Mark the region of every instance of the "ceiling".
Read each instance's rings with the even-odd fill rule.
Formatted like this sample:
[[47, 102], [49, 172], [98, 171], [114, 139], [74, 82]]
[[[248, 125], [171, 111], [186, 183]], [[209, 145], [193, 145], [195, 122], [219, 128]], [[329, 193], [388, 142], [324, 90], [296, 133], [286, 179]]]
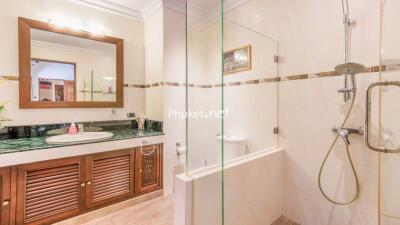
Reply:
[[[141, 20], [145, 20], [155, 13], [159, 8], [163, 6], [174, 9], [180, 11], [184, 11], [186, 2], [189, 2], [208, 14], [214, 14], [219, 12], [221, 0], [72, 0], [80, 3], [98, 8], [120, 14], [126, 16]], [[249, 0], [224, 0], [224, 6], [226, 12], [233, 8], [248, 1]]]
[[134, 10], [142, 11], [148, 6], [152, 3], [153, 0], [106, 0], [115, 4], [117, 4]]
[[178, 2], [184, 4], [185, 0], [71, 0], [73, 1], [104, 10], [113, 12], [122, 15], [134, 18], [142, 21], [148, 18], [161, 7], [167, 2], [174, 2], [172, 3]]

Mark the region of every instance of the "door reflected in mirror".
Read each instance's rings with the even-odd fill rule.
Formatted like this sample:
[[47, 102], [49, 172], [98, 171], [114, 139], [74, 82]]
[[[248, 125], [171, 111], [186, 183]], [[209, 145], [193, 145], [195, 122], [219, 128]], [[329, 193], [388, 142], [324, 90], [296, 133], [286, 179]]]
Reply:
[[31, 101], [79, 102], [116, 102], [116, 46], [113, 44], [51, 32], [31, 28]]
[[31, 60], [32, 72], [32, 101], [61, 101], [72, 102], [76, 100], [76, 65], [77, 64], [73, 63], [32, 58]]

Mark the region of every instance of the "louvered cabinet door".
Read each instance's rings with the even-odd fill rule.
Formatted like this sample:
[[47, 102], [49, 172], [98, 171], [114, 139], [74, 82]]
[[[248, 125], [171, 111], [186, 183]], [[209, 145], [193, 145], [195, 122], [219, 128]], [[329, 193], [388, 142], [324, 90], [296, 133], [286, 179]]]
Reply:
[[108, 153], [98, 154], [86, 157], [86, 207], [89, 208], [115, 201], [121, 199], [133, 196], [134, 190], [134, 157], [133, 150], [122, 150]]
[[11, 185], [10, 181], [11, 181], [10, 169], [0, 169], [0, 204], [1, 202], [0, 209], [0, 224], [3, 225], [9, 225], [10, 223], [10, 215], [11, 195]]
[[79, 214], [80, 210], [84, 209], [85, 181], [84, 176], [84, 160], [81, 158], [69, 158], [67, 159], [55, 160], [24, 165], [18, 167], [17, 209], [17, 224], [49, 224], [53, 222]]
[[153, 152], [153, 145], [143, 147], [141, 151], [139, 147], [136, 150], [136, 161], [137, 159], [136, 166], [136, 194], [140, 195], [152, 192], [161, 189], [163, 184], [162, 177], [162, 144], [156, 144]]

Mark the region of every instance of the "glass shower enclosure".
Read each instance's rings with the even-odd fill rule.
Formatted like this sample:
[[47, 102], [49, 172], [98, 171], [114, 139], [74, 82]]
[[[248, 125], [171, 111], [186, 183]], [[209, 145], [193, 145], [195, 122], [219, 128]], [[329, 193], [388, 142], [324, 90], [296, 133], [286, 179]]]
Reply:
[[[263, 152], [278, 148], [278, 92], [279, 70], [279, 43], [265, 31], [246, 23], [246, 19], [242, 12], [246, 10], [244, 5], [230, 10], [231, 5], [223, 1], [217, 0], [208, 1], [198, 0], [187, 1], [187, 85], [186, 89], [187, 113], [187, 151], [186, 174], [193, 179], [191, 225], [214, 224], [229, 224], [241, 217], [241, 213], [231, 206], [236, 204], [230, 195], [240, 192], [241, 187], [234, 184], [239, 178], [225, 173], [233, 165], [237, 165], [249, 158]], [[243, 199], [242, 204], [252, 204], [253, 198]], [[245, 215], [251, 208], [242, 207]]]
[[[331, 126], [342, 118], [342, 111], [347, 107], [338, 91], [342, 86], [342, 78], [332, 71], [340, 62], [342, 51], [333, 46], [342, 46], [342, 22], [341, 1], [330, 2], [328, 6], [324, 3], [303, 4], [290, 1], [270, 1], [188, 0], [186, 13], [187, 25], [186, 122], [186, 175], [192, 179], [190, 225], [228, 225], [245, 224], [249, 221], [267, 221], [269, 212], [256, 213], [257, 208], [273, 205], [280, 201], [272, 196], [262, 196], [267, 192], [273, 192], [274, 186], [267, 191], [256, 186], [268, 180], [269, 164], [264, 162], [262, 170], [256, 162], [250, 169], [244, 165], [260, 155], [280, 148], [279, 135], [289, 135], [279, 128], [279, 118], [297, 117], [296, 112], [289, 112], [288, 102], [295, 104], [289, 94], [301, 94], [298, 105], [306, 115], [299, 115], [305, 127], [300, 132], [312, 134], [322, 133], [321, 137], [298, 133], [298, 126], [291, 126], [290, 138], [296, 137], [303, 142], [294, 147], [295, 152], [291, 163], [298, 163], [283, 174], [288, 182], [299, 186], [285, 187], [283, 199], [287, 203], [307, 204], [307, 209], [297, 214], [299, 220], [324, 223], [332, 225], [331, 221], [350, 221], [349, 225], [358, 225], [357, 220], [380, 225], [400, 225], [400, 176], [398, 172], [400, 161], [399, 154], [371, 153], [362, 137], [351, 137], [351, 153], [354, 157], [360, 177], [360, 196], [354, 204], [347, 206], [332, 205], [319, 194], [317, 183], [318, 170], [326, 147], [331, 141]], [[359, 2], [351, 1], [353, 16], [361, 23], [353, 35], [353, 47], [355, 58], [368, 67], [364, 73], [369, 76], [357, 75], [359, 85], [355, 108], [348, 126], [360, 126], [364, 121], [366, 89], [373, 83], [399, 80], [400, 62], [399, 33], [397, 29], [399, 2], [394, 0], [370, 1], [371, 7], [367, 7]], [[393, 86], [374, 88], [371, 100], [371, 141], [374, 145], [392, 148], [400, 146], [400, 105], [396, 103], [400, 97], [400, 88]], [[346, 158], [342, 155], [343, 145], [339, 145], [325, 175], [330, 195], [336, 198], [348, 198], [354, 186]], [[318, 43], [311, 42], [319, 38], [319, 34], [303, 33], [299, 26], [303, 29], [322, 30], [336, 36]], [[336, 7], [337, 18], [330, 17], [325, 23], [316, 20], [323, 18], [318, 13], [330, 11], [327, 7]], [[297, 23], [292, 22], [297, 18], [290, 18], [291, 9], [306, 19]], [[372, 27], [380, 32], [369, 38], [360, 37]], [[296, 216], [297, 206], [290, 205], [283, 210]], [[280, 55], [283, 48], [284, 55], [291, 54], [291, 64], [285, 62]], [[328, 56], [321, 54], [324, 47], [332, 53]], [[321, 212], [314, 221], [312, 210]], [[359, 213], [368, 212], [368, 217], [360, 218]], [[285, 111], [278, 111], [286, 100]], [[330, 121], [313, 121], [313, 117]], [[323, 97], [329, 97], [329, 104], [323, 101]], [[284, 183], [276, 183], [275, 187], [283, 187]], [[297, 87], [296, 93], [286, 93]], [[255, 190], [259, 193], [253, 196], [250, 192]], [[329, 40], [332, 46], [324, 46]], [[295, 120], [289, 119], [283, 126]], [[309, 124], [310, 121], [324, 125]], [[301, 152], [309, 154], [302, 158]], [[279, 13], [288, 13], [283, 16], [279, 17]], [[311, 148], [304, 151], [297, 148]], [[368, 19], [360, 17], [368, 14]], [[305, 60], [298, 59], [304, 55]]]

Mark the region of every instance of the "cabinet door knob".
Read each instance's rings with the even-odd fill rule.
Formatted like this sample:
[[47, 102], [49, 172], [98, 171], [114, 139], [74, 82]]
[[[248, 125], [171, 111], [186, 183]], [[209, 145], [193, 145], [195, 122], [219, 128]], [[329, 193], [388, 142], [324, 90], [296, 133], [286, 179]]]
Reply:
[[86, 185], [87, 183], [87, 185], [91, 185], [91, 181], [87, 181]]
[[5, 206], [9, 206], [10, 202], [9, 200], [4, 200], [6, 201], [3, 201], [2, 205]]
[[85, 187], [85, 183], [84, 182], [80, 184], [81, 187]]
[[144, 170], [140, 169], [138, 171], [139, 173], [143, 173], [141, 172]]

